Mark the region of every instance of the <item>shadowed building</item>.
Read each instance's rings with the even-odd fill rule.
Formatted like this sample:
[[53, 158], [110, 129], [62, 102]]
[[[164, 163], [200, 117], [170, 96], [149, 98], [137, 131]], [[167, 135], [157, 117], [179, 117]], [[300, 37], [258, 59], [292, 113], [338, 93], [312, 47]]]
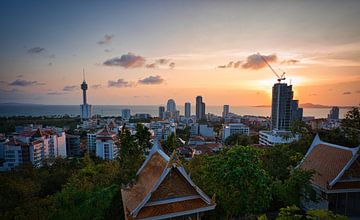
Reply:
[[203, 212], [215, 209], [216, 203], [196, 186], [184, 169], [175, 153], [170, 157], [165, 154], [157, 142], [155, 142], [146, 160], [138, 171], [136, 181], [133, 185], [122, 188], [121, 192], [125, 215], [126, 220], [141, 219], [189, 219], [196, 220], [200, 219]]
[[360, 147], [350, 148], [321, 141], [318, 134], [314, 139], [312, 144], [299, 166], [302, 169], [316, 171], [311, 181], [313, 187], [316, 192], [318, 201], [316, 202], [304, 202], [303, 206], [307, 209], [328, 209], [334, 212], [352, 217], [360, 217], [360, 162], [359, 151]]
[[272, 130], [289, 130], [291, 122], [295, 120], [302, 120], [303, 113], [302, 108], [298, 108], [298, 100], [293, 100], [293, 96], [292, 85], [288, 85], [285, 83], [275, 83], [272, 89], [272, 106], [271, 119], [272, 121], [271, 126]]

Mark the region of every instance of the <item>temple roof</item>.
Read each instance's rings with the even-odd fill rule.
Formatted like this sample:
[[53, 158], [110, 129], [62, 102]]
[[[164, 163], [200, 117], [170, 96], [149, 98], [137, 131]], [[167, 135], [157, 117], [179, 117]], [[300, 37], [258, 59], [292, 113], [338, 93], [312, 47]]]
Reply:
[[159, 143], [156, 140], [149, 154], [149, 155], [137, 173], [136, 182], [132, 185], [121, 189], [124, 207], [124, 211], [127, 219], [137, 219], [152, 218], [161, 219], [184, 215], [184, 213], [190, 214], [214, 209], [215, 205], [208, 196], [197, 187], [186, 173], [180, 162], [175, 152], [169, 158], [163, 151]]
[[111, 137], [115, 135], [116, 135], [116, 133], [110, 130], [108, 126], [104, 126], [104, 128], [95, 134], [98, 136], [107, 136]]
[[[343, 179], [344, 174], [348, 171], [350, 167], [354, 166], [353, 164], [358, 158], [359, 147], [354, 148], [350, 148], [346, 147], [325, 142], [320, 139], [318, 134], [314, 139], [312, 144], [309, 149], [299, 166], [300, 168], [308, 170], [314, 170], [315, 172], [314, 177], [313, 175], [312, 183], [317, 186], [324, 190], [331, 190], [336, 184], [339, 186], [339, 182]], [[354, 185], [353, 183], [351, 184], [340, 184], [340, 185], [349, 186]], [[356, 173], [360, 176], [360, 172]]]

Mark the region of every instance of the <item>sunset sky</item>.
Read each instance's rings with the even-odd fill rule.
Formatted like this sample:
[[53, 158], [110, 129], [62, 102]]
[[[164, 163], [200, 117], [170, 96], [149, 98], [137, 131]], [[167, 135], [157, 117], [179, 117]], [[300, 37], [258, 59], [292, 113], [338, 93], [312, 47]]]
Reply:
[[111, 2], [95, 1], [4, 1], [0, 1], [0, 102], [11, 102], [53, 104], [81, 104], [82, 71], [84, 67], [89, 88], [88, 99], [91, 104], [128, 105], [139, 105], [165, 104], [167, 99], [172, 98], [181, 105], [188, 100], [194, 104], [196, 95], [202, 95], [207, 105], [219, 105], [228, 104], [236, 106], [270, 104], [272, 86], [276, 81], [275, 76], [255, 53], [262, 53], [278, 73], [286, 72], [286, 82], [293, 84], [296, 98], [302, 103], [308, 102], [327, 105], [360, 105], [360, 1], [231, 1], [194, 0], [184, 1], [115, 1]]

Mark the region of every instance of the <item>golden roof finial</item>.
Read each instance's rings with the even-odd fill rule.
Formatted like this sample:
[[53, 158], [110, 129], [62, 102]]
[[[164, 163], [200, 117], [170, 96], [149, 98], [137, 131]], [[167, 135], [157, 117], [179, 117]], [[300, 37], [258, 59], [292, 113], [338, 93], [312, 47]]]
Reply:
[[168, 165], [168, 167], [170, 167], [174, 164], [177, 166], [182, 166], [181, 162], [178, 157], [176, 150], [174, 150], [171, 155], [170, 158]]
[[216, 203], [216, 193], [214, 193], [211, 199], [211, 203], [214, 204]]

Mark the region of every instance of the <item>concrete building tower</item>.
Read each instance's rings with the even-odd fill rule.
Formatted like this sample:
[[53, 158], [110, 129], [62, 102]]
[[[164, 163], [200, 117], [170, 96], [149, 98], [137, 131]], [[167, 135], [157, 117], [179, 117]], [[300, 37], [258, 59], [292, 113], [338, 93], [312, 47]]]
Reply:
[[196, 119], [198, 120], [205, 119], [206, 117], [206, 113], [205, 104], [202, 100], [202, 96], [197, 96], [196, 99]]
[[225, 118], [229, 113], [229, 105], [224, 105], [223, 108], [222, 117]]
[[275, 83], [272, 89], [272, 99], [271, 122], [271, 126], [272, 130], [285, 130], [285, 131], [289, 130], [291, 122], [295, 120], [302, 120], [303, 113], [302, 108], [298, 108], [298, 100], [293, 100], [293, 96], [292, 85], [288, 85], [285, 83]]
[[165, 107], [164, 106], [160, 106], [159, 109], [159, 118], [164, 119], [165, 117]]
[[185, 105], [185, 117], [189, 118], [191, 115], [191, 103], [190, 102], [186, 102]]
[[332, 107], [332, 109], [331, 109], [329, 114], [328, 115], [328, 119], [331, 120], [339, 120], [339, 107]]
[[174, 100], [173, 99], [169, 99], [167, 102], [167, 111], [173, 113], [171, 114], [175, 114], [176, 112], [176, 104]]
[[83, 83], [81, 84], [81, 88], [83, 92], [83, 104], [81, 105], [80, 106], [81, 119], [83, 120], [87, 120], [87, 119], [91, 118], [92, 108], [92, 106], [87, 103], [87, 96], [86, 92], [88, 88], [88, 86], [85, 80], [85, 73], [83, 69]]

